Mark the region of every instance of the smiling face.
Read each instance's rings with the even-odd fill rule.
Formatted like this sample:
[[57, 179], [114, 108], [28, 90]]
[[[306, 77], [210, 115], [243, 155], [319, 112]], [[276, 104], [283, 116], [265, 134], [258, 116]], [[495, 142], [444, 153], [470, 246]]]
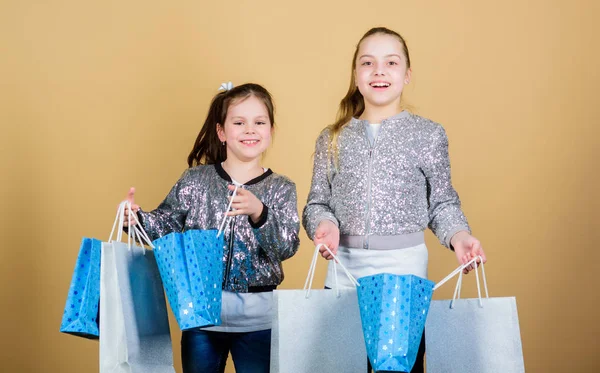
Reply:
[[397, 36], [379, 33], [367, 37], [360, 43], [355, 63], [354, 77], [357, 87], [364, 99], [366, 109], [379, 109], [400, 108], [400, 100], [404, 85], [409, 83], [411, 75], [403, 45]]
[[272, 125], [267, 108], [263, 102], [255, 96], [252, 95], [242, 100], [232, 103], [228, 108], [226, 117], [223, 125], [218, 124], [217, 129], [219, 140], [226, 143], [227, 155], [228, 159], [233, 158], [243, 162], [249, 162], [258, 159], [269, 146], [272, 138]]

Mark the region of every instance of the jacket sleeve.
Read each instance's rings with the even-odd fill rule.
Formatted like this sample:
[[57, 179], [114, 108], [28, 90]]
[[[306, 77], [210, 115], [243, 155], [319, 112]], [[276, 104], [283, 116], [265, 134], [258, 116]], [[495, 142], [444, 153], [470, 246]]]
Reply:
[[291, 257], [297, 252], [299, 244], [299, 221], [297, 207], [297, 196], [295, 184], [288, 179], [284, 179], [284, 181], [275, 187], [269, 202], [264, 204], [263, 213], [259, 222], [255, 224], [250, 221], [253, 230], [260, 247], [264, 250], [269, 257], [276, 261], [280, 262]]
[[189, 208], [189, 196], [191, 187], [187, 181], [189, 173], [189, 169], [187, 169], [180, 178], [160, 205], [154, 211], [146, 212], [141, 209], [138, 212], [141, 224], [151, 239], [154, 240], [173, 232], [182, 232]]
[[307, 200], [307, 203], [303, 211], [303, 225], [310, 239], [314, 239], [314, 235], [319, 223], [323, 220], [327, 219], [333, 221], [339, 228], [339, 223], [334, 214], [330, 206], [330, 201], [332, 196], [331, 181], [334, 175], [334, 165], [329, 154], [328, 144], [329, 142], [329, 129], [322, 132], [317, 140], [315, 149], [314, 162], [311, 186]]
[[437, 125], [431, 135], [430, 146], [425, 150], [424, 157], [424, 166], [423, 171], [426, 176], [429, 212], [429, 227], [437, 237], [442, 244], [451, 249], [450, 241], [453, 235], [459, 231], [463, 230], [471, 232], [465, 216], [461, 209], [461, 203], [458, 195], [451, 183], [451, 171], [448, 150], [448, 139], [445, 131], [442, 126]]

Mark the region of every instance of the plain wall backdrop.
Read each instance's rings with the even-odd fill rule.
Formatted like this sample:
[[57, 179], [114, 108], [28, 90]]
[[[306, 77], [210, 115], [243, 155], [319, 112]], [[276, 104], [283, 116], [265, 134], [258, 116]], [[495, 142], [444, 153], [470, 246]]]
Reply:
[[[93, 372], [98, 370], [98, 343], [58, 333], [58, 329], [81, 237], [108, 238], [116, 207], [131, 185], [137, 188], [137, 201], [147, 210], [158, 205], [186, 167], [186, 159], [206, 114], [209, 102], [222, 82], [258, 82], [271, 91], [276, 101], [277, 133], [263, 164], [297, 182], [300, 213], [310, 186], [314, 143], [321, 129], [334, 120], [337, 107], [349, 84], [351, 57], [358, 39], [372, 26], [388, 26], [405, 36], [411, 52], [413, 78], [404, 95], [414, 112], [443, 124], [449, 136], [453, 179], [475, 236], [481, 240], [489, 259], [486, 269], [491, 296], [516, 296], [527, 372], [600, 372], [598, 305], [600, 224], [598, 194], [600, 54], [598, 48], [600, 6], [597, 1], [376, 1], [274, 1], [270, 0], [194, 1], [27, 1], [3, 0], [0, 4], [0, 161], [1, 185], [0, 311], [2, 326], [1, 371], [8, 372]], [[285, 263], [286, 279], [281, 288], [301, 288], [307, 272], [313, 247], [302, 230], [299, 254]], [[430, 252], [429, 278], [437, 282], [458, 265], [453, 253], [441, 246], [429, 231], [427, 241]], [[180, 373], [179, 329], [171, 317], [175, 362]], [[437, 299], [450, 297], [454, 287], [450, 283], [435, 293]], [[475, 295], [474, 279], [468, 276], [464, 295]], [[318, 266], [317, 284], [324, 282], [325, 260]]]

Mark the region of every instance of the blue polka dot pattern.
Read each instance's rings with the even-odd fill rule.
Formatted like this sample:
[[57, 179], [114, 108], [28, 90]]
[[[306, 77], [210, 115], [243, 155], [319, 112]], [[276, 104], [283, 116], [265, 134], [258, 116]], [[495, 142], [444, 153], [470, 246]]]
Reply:
[[73, 273], [60, 328], [61, 332], [75, 335], [91, 339], [97, 339], [99, 335], [98, 318], [100, 291], [100, 277], [101, 247], [102, 243], [100, 240], [89, 238], [83, 238]]
[[363, 277], [358, 280], [360, 285], [357, 289], [363, 332], [368, 356], [374, 370], [405, 372], [410, 372], [415, 362], [430, 304], [434, 283], [429, 280], [413, 275], [396, 275], [384, 273], [378, 275]]
[[220, 324], [223, 266], [222, 262], [224, 246], [224, 236], [217, 237], [217, 230], [190, 230], [183, 233], [171, 233], [152, 242], [155, 246], [154, 252], [169, 303], [181, 330], [186, 330], [195, 328]]

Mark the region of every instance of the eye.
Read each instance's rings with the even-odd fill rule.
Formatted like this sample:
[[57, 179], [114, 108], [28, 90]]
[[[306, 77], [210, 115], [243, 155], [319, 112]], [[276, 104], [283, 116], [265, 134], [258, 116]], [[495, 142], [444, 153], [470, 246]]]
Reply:
[[240, 121], [237, 121], [232, 124], [236, 125], [243, 125], [244, 123]]
[[363, 66], [368, 66], [372, 65], [372, 62], [370, 61], [365, 61], [360, 64]]
[[389, 61], [389, 65], [398, 65], [398, 62], [394, 61]]
[[257, 121], [256, 124], [259, 125], [264, 125], [267, 123], [264, 121]]

